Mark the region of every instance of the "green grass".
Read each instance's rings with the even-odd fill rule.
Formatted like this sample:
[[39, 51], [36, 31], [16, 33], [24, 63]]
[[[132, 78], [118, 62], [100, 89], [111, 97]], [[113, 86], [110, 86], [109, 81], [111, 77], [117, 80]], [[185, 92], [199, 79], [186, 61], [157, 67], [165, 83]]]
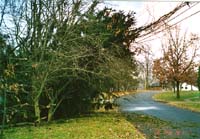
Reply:
[[200, 112], [200, 101], [199, 92], [195, 91], [186, 91], [184, 92], [180, 92], [180, 97], [181, 95], [180, 99], [178, 99], [176, 98], [176, 94], [172, 93], [174, 92], [170, 92], [160, 93], [153, 96], [153, 97], [155, 100], [165, 102], [171, 105], [176, 106], [182, 108], [188, 109], [193, 111]]
[[65, 120], [57, 121], [50, 124], [46, 124], [42, 126], [34, 127], [35, 126], [17, 127], [5, 130], [5, 138], [8, 139], [123, 139], [121, 138], [128, 139], [143, 139], [144, 137], [140, 132], [136, 130], [132, 124], [127, 121], [126, 120], [123, 116], [115, 112], [112, 112], [108, 113], [97, 113], [91, 114], [87, 116], [83, 116], [76, 118]]

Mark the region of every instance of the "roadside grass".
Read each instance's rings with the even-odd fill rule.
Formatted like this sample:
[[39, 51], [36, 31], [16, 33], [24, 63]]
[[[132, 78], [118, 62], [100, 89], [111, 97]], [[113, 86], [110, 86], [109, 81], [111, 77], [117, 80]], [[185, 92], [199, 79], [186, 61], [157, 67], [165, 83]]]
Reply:
[[183, 91], [185, 92], [180, 92], [180, 99], [178, 99], [176, 98], [176, 94], [172, 92], [166, 92], [157, 94], [156, 93], [153, 97], [154, 100], [164, 102], [166, 103], [177, 107], [186, 109], [197, 112], [200, 112], [200, 101], [199, 92], [197, 91]]
[[131, 95], [139, 93], [142, 93], [152, 91], [159, 91], [162, 89], [156, 88], [155, 89], [147, 90], [139, 90], [125, 91], [113, 92], [112, 94], [118, 97], [121, 97], [127, 95]]
[[5, 139], [123, 139], [121, 138], [128, 139], [144, 139], [145, 137], [130, 123], [124, 118], [121, 114], [114, 111], [110, 111], [112, 112], [99, 112], [86, 115], [71, 119], [61, 120], [55, 121], [48, 124], [44, 124], [40, 126], [34, 127], [35, 126], [16, 127], [8, 129], [5, 130]]
[[134, 90], [131, 90], [133, 91], [123, 91], [113, 92], [113, 96], [114, 95], [118, 97], [119, 97], [127, 95], [134, 94], [138, 91]]

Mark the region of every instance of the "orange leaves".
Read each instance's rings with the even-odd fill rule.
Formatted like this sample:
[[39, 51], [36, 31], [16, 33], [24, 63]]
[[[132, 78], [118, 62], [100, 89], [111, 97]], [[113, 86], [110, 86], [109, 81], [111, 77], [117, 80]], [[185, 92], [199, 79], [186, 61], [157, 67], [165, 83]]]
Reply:
[[33, 65], [32, 63], [32, 68], [36, 69], [38, 66], [37, 62], [36, 64], [35, 62]]
[[19, 92], [19, 84], [18, 83], [14, 83], [9, 86], [9, 90], [14, 92], [17, 93]]
[[110, 30], [112, 29], [112, 24], [107, 24], [107, 29]]
[[159, 80], [161, 83], [167, 81], [169, 76], [169, 72], [164, 61], [162, 60], [164, 59], [159, 58], [161, 59], [158, 59], [154, 61], [153, 70], [153, 74], [158, 80], [159, 78]]
[[115, 36], [116, 36], [122, 31], [119, 29], [117, 29], [116, 33], [115, 31]]
[[175, 35], [173, 35], [174, 32], [171, 30], [170, 29], [168, 33], [169, 37], [165, 39], [167, 40], [164, 42], [166, 42], [163, 46], [163, 54], [162, 58], [158, 59], [154, 62], [154, 73], [157, 78], [160, 79], [165, 76], [165, 80], [170, 81], [186, 82], [185, 81], [193, 82], [191, 77], [188, 76], [194, 71], [195, 65], [194, 58], [195, 60], [197, 49], [194, 44], [194, 48], [190, 48], [191, 44], [195, 43], [194, 40], [195, 42], [197, 38], [195, 35], [190, 38], [189, 42], [185, 35], [183, 36], [181, 35], [179, 31], [176, 30]]
[[14, 65], [10, 64], [8, 64], [7, 67], [8, 68], [4, 70], [4, 76], [7, 77], [13, 77], [14, 75]]

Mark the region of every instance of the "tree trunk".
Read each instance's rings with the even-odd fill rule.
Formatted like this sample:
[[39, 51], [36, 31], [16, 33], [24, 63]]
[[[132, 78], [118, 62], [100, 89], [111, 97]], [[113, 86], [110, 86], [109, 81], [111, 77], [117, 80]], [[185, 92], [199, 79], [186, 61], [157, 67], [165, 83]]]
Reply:
[[149, 86], [149, 82], [148, 79], [149, 75], [148, 70], [148, 64], [146, 64], [146, 69], [147, 67], [146, 71], [145, 84], [145, 90], [147, 90]]
[[3, 98], [3, 115], [2, 119], [1, 132], [1, 136], [0, 137], [3, 138], [4, 134], [4, 130], [6, 121], [7, 107], [6, 105], [7, 101], [7, 97], [5, 89], [4, 88], [3, 95], [4, 95]]
[[49, 123], [51, 121], [57, 109], [60, 105], [61, 103], [64, 99], [65, 98], [61, 98], [57, 103], [56, 100], [56, 99], [51, 100], [50, 104], [49, 105], [48, 115], [48, 119], [47, 119]]
[[178, 81], [176, 81], [177, 93], [177, 94], [176, 96], [178, 100], [180, 97], [180, 90], [179, 92], [180, 86], [179, 88], [180, 82]]
[[176, 86], [174, 80], [173, 83], [173, 90], [175, 95], [176, 91], [174, 90], [176, 90]]
[[120, 84], [118, 80], [117, 89], [118, 93], [120, 90]]
[[49, 123], [52, 119], [53, 115], [54, 114], [52, 109], [53, 109], [52, 107], [50, 110], [49, 108], [48, 115], [48, 119], [47, 119]]
[[37, 118], [36, 121], [36, 122], [40, 123], [40, 118], [41, 120], [40, 114], [39, 101], [39, 99], [37, 99], [36, 101], [35, 99], [34, 105], [35, 117]]

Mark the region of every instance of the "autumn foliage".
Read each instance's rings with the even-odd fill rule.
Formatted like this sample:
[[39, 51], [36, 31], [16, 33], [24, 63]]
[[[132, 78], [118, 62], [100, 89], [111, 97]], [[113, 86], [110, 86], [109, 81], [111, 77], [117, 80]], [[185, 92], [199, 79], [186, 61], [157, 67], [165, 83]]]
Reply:
[[156, 78], [160, 80], [161, 83], [172, 83], [174, 90], [176, 89], [177, 98], [180, 98], [180, 94], [179, 91], [180, 87], [180, 83], [187, 81], [188, 82], [193, 82], [191, 77], [195, 76], [194, 72], [196, 72], [194, 70], [196, 66], [194, 60], [197, 55], [197, 45], [198, 37], [195, 35], [190, 35], [189, 39], [186, 38], [187, 34], [185, 33], [182, 37], [180, 33], [180, 32], [181, 31], [176, 28], [175, 30], [168, 30], [166, 37], [165, 43], [163, 43], [163, 53], [161, 58], [155, 60], [154, 63], [153, 69], [153, 73]]

